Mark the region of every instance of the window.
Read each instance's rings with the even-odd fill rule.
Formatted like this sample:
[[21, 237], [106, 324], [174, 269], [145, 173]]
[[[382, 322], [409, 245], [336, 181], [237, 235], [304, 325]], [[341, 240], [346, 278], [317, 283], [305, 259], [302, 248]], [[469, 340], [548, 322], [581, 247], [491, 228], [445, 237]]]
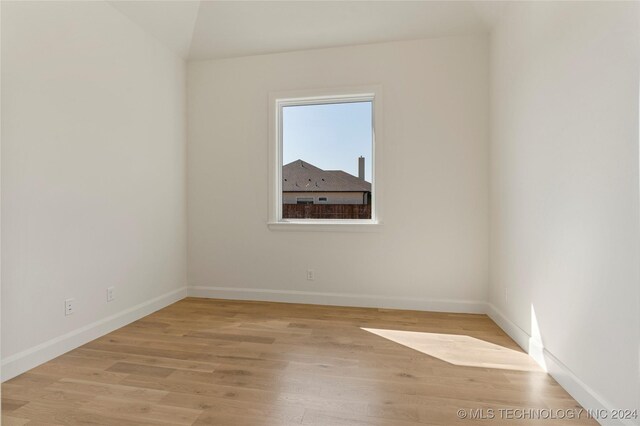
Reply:
[[272, 192], [270, 197], [271, 223], [338, 224], [377, 224], [378, 214], [377, 210], [375, 146], [375, 118], [380, 101], [375, 90], [355, 94], [339, 93], [317, 96], [281, 97], [272, 96], [272, 116], [274, 124], [272, 140]]

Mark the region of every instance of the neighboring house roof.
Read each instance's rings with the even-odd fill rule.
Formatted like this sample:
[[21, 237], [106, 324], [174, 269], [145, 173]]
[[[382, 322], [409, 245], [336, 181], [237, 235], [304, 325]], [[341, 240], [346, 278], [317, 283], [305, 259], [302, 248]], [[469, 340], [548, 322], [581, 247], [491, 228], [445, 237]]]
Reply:
[[282, 191], [287, 192], [371, 192], [371, 183], [340, 170], [323, 170], [299, 159], [283, 166], [282, 173], [283, 180], [282, 185]]

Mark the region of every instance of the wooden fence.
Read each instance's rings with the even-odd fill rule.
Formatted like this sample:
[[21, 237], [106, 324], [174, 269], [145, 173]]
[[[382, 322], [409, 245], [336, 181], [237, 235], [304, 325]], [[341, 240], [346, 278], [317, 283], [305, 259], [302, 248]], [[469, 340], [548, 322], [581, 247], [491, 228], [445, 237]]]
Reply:
[[341, 204], [283, 204], [283, 218], [296, 219], [371, 219], [371, 205]]

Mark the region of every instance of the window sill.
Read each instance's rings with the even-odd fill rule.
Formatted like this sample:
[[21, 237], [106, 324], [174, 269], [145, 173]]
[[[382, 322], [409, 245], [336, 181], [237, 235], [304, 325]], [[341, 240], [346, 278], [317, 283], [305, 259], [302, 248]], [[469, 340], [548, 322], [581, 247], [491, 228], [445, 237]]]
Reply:
[[353, 220], [345, 221], [323, 220], [312, 220], [308, 221], [302, 220], [290, 221], [270, 222], [267, 224], [269, 229], [273, 231], [306, 231], [345, 232], [379, 232], [382, 227], [382, 223], [369, 220]]

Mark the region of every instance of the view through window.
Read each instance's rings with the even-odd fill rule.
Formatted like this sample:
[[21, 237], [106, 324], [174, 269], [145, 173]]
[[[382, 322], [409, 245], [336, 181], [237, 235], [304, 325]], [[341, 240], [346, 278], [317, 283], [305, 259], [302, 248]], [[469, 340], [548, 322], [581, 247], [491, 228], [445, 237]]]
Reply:
[[282, 219], [372, 219], [373, 138], [372, 101], [359, 101], [282, 106]]

